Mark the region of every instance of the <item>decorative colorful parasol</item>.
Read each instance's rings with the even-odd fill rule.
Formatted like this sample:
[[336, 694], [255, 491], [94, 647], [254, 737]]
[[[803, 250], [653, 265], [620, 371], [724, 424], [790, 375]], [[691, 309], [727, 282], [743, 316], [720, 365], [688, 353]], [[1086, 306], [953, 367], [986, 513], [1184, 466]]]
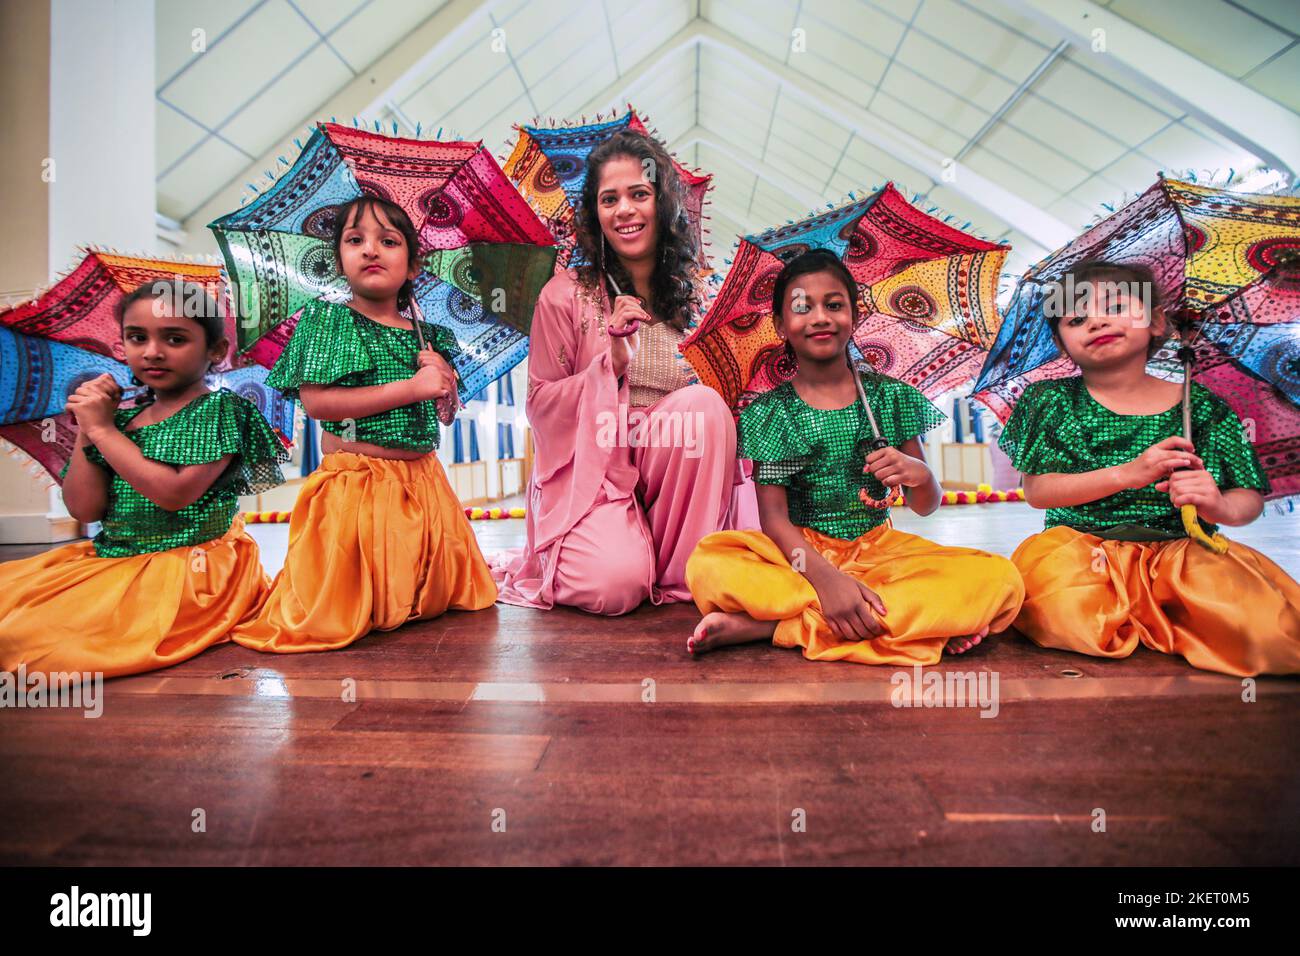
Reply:
[[240, 314], [239, 349], [263, 365], [272, 366], [288, 340], [303, 305], [319, 296], [345, 302], [349, 291], [337, 268], [331, 241], [337, 206], [367, 193], [401, 205], [417, 229], [426, 267], [415, 282], [416, 302], [425, 319], [453, 330], [463, 353], [455, 360], [462, 395], [471, 395], [518, 363], [526, 355], [528, 324], [541, 287], [551, 277], [556, 253], [550, 233], [480, 142], [405, 139], [333, 123], [319, 124], [288, 171], [247, 205], [210, 223], [226, 262]]
[[[77, 430], [72, 416], [63, 410], [67, 398], [83, 383], [102, 374], [111, 374], [123, 388], [130, 386], [131, 373], [126, 365], [106, 356], [71, 345], [19, 333], [0, 326], [0, 437], [44, 469], [56, 481], [72, 453]], [[1, 321], [8, 313], [0, 313]]]
[[[124, 295], [146, 282], [191, 282], [202, 286], [219, 306], [226, 309], [227, 338], [234, 342], [235, 324], [218, 265], [131, 256], [89, 249], [75, 268], [36, 298], [0, 312], [0, 436], [36, 462], [56, 480], [71, 455], [76, 432], [72, 417], [63, 410], [68, 396], [83, 383], [104, 373], [110, 374], [125, 388], [130, 388], [131, 372], [126, 364], [114, 308]], [[265, 386], [266, 371], [238, 358], [233, 350], [214, 372], [213, 387], [226, 387], [253, 401], [287, 446], [293, 431], [292, 404], [276, 391]]]
[[[1271, 499], [1300, 493], [1300, 334], [1295, 323], [1300, 319], [1300, 197], [1242, 194], [1222, 188], [1162, 178], [1154, 186], [1027, 271], [1018, 285], [1002, 329], [975, 386], [974, 395], [1005, 423], [1024, 388], [1035, 381], [1078, 374], [1076, 365], [1059, 351], [1044, 314], [1045, 286], [1061, 278], [1073, 265], [1092, 258], [1150, 268], [1166, 313], [1181, 341], [1177, 356], [1184, 380], [1185, 437], [1190, 380], [1195, 376], [1224, 399], [1253, 432], [1250, 437], [1271, 484]], [[1190, 506], [1183, 508], [1184, 525], [1190, 536], [1219, 551], [1225, 544], [1206, 538]], [[1169, 374], [1169, 354], [1157, 357], [1153, 374]]]
[[[541, 217], [561, 247], [557, 270], [583, 264], [581, 251], [577, 248], [575, 219], [585, 177], [587, 157], [595, 147], [620, 131], [629, 130], [653, 136], [631, 105], [623, 116], [602, 122], [573, 126], [539, 126], [517, 125], [519, 137], [503, 169]], [[687, 214], [694, 230], [702, 271], [708, 268], [705, 252], [704, 206], [712, 175], [689, 169], [674, 159], [674, 167], [682, 183]]]
[[123, 296], [147, 282], [179, 283], [188, 282], [199, 285], [227, 313], [226, 330], [232, 349], [221, 367], [226, 368], [249, 364], [235, 353], [236, 325], [219, 264], [131, 256], [88, 247], [77, 266], [37, 297], [0, 313], [0, 323], [24, 334], [66, 343], [122, 361], [124, 354], [114, 310]]
[[682, 345], [682, 351], [703, 383], [717, 389], [735, 412], [754, 396], [790, 378], [794, 370], [772, 323], [774, 282], [785, 262], [812, 248], [826, 248], [839, 255], [860, 286], [859, 319], [853, 342], [876, 371], [907, 382], [932, 399], [974, 377], [986, 351], [995, 338], [1000, 320], [996, 306], [997, 278], [1010, 247], [978, 238], [915, 207], [890, 183], [865, 198], [741, 240], [729, 272], [703, 320]]

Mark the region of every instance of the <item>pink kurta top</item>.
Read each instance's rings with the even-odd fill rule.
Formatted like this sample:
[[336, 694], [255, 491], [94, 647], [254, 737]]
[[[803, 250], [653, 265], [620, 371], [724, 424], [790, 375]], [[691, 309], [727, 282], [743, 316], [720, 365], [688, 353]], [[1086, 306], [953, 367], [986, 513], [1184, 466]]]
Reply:
[[526, 411], [534, 436], [536, 450], [529, 515], [532, 530], [531, 548], [541, 552], [569, 531], [592, 507], [602, 486], [611, 502], [633, 495], [639, 476], [627, 448], [598, 442], [598, 415], [603, 411], [617, 416], [619, 404], [629, 404], [627, 383], [616, 380], [609, 351], [605, 296], [581, 285], [573, 269], [554, 276], [541, 291], [530, 330], [529, 383]]
[[502, 602], [547, 608], [561, 602], [598, 613], [624, 613], [646, 597], [655, 603], [690, 599], [684, 578], [685, 562], [701, 536], [724, 527], [758, 527], [753, 491], [736, 462], [734, 421], [721, 397], [700, 384], [671, 389], [673, 368], [666, 361], [652, 362], [639, 387], [646, 397], [670, 387], [652, 406], [673, 417], [696, 412], [698, 456], [674, 447], [635, 447], [609, 439], [615, 424], [629, 415], [631, 368], [621, 382], [615, 377], [609, 352], [608, 301], [602, 293], [584, 288], [573, 271], [555, 275], [542, 290], [532, 321], [527, 415], [535, 437], [535, 459], [526, 514], [527, 545], [522, 552], [506, 552], [490, 558]]

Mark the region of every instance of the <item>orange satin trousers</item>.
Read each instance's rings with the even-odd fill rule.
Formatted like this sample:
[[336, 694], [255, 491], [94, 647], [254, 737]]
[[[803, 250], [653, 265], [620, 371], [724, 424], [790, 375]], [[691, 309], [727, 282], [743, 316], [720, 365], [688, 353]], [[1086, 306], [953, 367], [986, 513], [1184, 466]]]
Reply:
[[261, 651], [286, 653], [341, 649], [372, 630], [391, 630], [411, 620], [436, 617], [449, 609], [479, 610], [495, 603], [497, 590], [460, 503], [435, 454], [414, 460], [392, 460], [340, 451], [327, 454], [302, 487], [292, 512], [286, 564], [273, 581], [270, 594], [258, 617], [238, 627], [231, 635], [234, 642]]
[[102, 672], [105, 678], [148, 671], [185, 661], [211, 646], [226, 641], [231, 628], [257, 611], [267, 594], [268, 579], [263, 571], [256, 542], [246, 532], [238, 517], [224, 536], [199, 545], [119, 558], [97, 558], [91, 542], [76, 542], [27, 559], [0, 564], [0, 670], [14, 671], [24, 663], [28, 672], [81, 671]]
[[849, 542], [802, 528], [808, 543], [839, 570], [859, 580], [880, 595], [886, 608], [883, 636], [867, 641], [842, 641], [828, 628], [812, 584], [792, 566], [775, 542], [759, 531], [722, 531], [705, 536], [687, 561], [687, 581], [700, 612], [742, 612], [757, 620], [778, 622], [772, 642], [781, 647], [801, 647], [806, 658], [814, 660], [846, 660], [869, 664], [937, 664], [948, 639], [973, 634], [987, 627], [993, 632], [1007, 628], [1019, 610], [1024, 590], [1019, 574], [1007, 559], [974, 549], [943, 546], [884, 524]]
[[1014, 627], [1041, 646], [1112, 658], [1128, 657], [1141, 644], [1162, 653], [1180, 655], [1195, 667], [1239, 676], [1300, 673], [1300, 586], [1265, 555], [1235, 541], [1219, 556], [1187, 538], [1160, 542], [1109, 541], [1059, 525], [1023, 541], [1011, 557], [1025, 581], [1026, 599]]

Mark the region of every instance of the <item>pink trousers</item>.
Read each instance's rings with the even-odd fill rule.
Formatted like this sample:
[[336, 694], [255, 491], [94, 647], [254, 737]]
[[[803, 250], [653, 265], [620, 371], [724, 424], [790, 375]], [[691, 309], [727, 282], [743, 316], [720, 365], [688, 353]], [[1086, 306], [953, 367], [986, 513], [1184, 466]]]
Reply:
[[647, 409], [631, 409], [628, 420], [642, 412], [646, 417], [638, 437], [630, 427], [626, 443], [639, 477], [634, 495], [611, 486], [608, 481], [587, 513], [543, 554], [493, 560], [503, 601], [541, 607], [564, 605], [599, 614], [614, 615], [630, 612], [648, 598], [655, 604], [690, 600], [685, 578], [685, 563], [701, 538], [711, 532], [743, 527], [736, 522], [751, 522], [756, 529], [757, 513], [752, 482], [738, 483], [734, 418], [717, 392], [703, 385], [693, 385], [672, 392]]

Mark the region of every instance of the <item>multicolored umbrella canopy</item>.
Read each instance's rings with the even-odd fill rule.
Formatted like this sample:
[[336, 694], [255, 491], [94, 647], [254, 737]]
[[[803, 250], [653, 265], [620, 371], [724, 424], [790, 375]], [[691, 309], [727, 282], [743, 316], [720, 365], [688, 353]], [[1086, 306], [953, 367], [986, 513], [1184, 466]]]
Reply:
[[526, 355], [528, 326], [540, 288], [552, 274], [556, 252], [550, 233], [480, 142], [405, 139], [333, 123], [319, 124], [288, 171], [247, 205], [210, 223], [225, 260], [240, 313], [239, 348], [263, 365], [274, 365], [305, 303], [322, 296], [345, 302], [349, 294], [331, 243], [337, 207], [364, 194], [379, 196], [402, 206], [417, 229], [426, 267], [416, 282], [416, 298], [426, 319], [452, 329], [463, 351], [455, 363], [463, 394], [471, 394], [514, 366]]
[[[649, 136], [653, 134], [630, 105], [626, 114], [612, 120], [577, 126], [540, 126], [516, 125], [520, 137], [502, 168], [541, 216], [562, 250], [557, 263], [557, 270], [583, 264], [582, 252], [577, 248], [575, 220], [586, 172], [586, 159], [594, 148], [620, 131], [631, 130]], [[694, 231], [702, 269], [708, 268], [704, 250], [704, 207], [712, 175], [689, 169], [674, 159], [674, 167], [682, 183], [687, 213]]]
[[731, 268], [704, 318], [681, 347], [702, 382], [718, 390], [733, 410], [792, 376], [795, 369], [776, 335], [772, 319], [774, 282], [786, 262], [815, 247], [830, 249], [840, 257], [859, 284], [859, 321], [853, 343], [876, 370], [913, 385], [932, 399], [974, 377], [999, 328], [996, 285], [1009, 246], [977, 238], [913, 206], [890, 182], [869, 196], [740, 241]]
[[[126, 364], [114, 308], [125, 295], [144, 283], [185, 281], [199, 284], [226, 313], [227, 339], [235, 341], [235, 319], [228, 305], [220, 266], [114, 254], [90, 249], [74, 269], [32, 301], [0, 311], [0, 436], [40, 464], [55, 480], [70, 457], [76, 432], [72, 417], [63, 410], [68, 396], [86, 381], [107, 372], [124, 387], [130, 386], [131, 372]], [[212, 387], [226, 387], [252, 400], [287, 445], [293, 432], [293, 405], [276, 391], [265, 386], [266, 371], [238, 358], [232, 349], [213, 376]]]
[[0, 438], [23, 456], [37, 464], [32, 466], [32, 475], [39, 475], [42, 468], [55, 483], [72, 454], [76, 433], [75, 420], [63, 409], [69, 395], [85, 381], [105, 373], [111, 374], [124, 387], [130, 383], [131, 374], [126, 365], [111, 358], [70, 345], [18, 333], [8, 328], [0, 329]]
[[61, 414], [67, 399], [75, 389], [85, 382], [104, 374], [111, 374], [123, 388], [130, 387], [131, 372], [123, 362], [71, 345], [23, 334], [0, 326], [0, 425], [7, 426], [33, 420], [41, 420]]
[[[974, 395], [1005, 423], [1025, 386], [1035, 381], [1078, 374], [1077, 366], [1059, 350], [1044, 314], [1045, 288], [1079, 262], [1092, 259], [1143, 265], [1152, 271], [1159, 297], [1181, 343], [1194, 348], [1191, 375], [1225, 399], [1243, 421], [1272, 484], [1272, 498], [1300, 493], [1300, 325], [1300, 197], [1252, 194], [1162, 178], [1148, 190], [1027, 271], [1017, 287], [1000, 333], [975, 386]], [[1154, 358], [1151, 372], [1168, 378], [1181, 374], [1168, 348]]]
[[219, 265], [125, 255], [87, 248], [82, 259], [73, 269], [35, 299], [0, 312], [0, 323], [23, 334], [65, 343], [121, 361], [124, 354], [114, 310], [122, 297], [145, 283], [162, 282], [166, 283], [189, 282], [198, 285], [226, 312], [226, 332], [233, 348], [221, 367], [225, 368], [248, 364], [235, 353], [236, 325]]

